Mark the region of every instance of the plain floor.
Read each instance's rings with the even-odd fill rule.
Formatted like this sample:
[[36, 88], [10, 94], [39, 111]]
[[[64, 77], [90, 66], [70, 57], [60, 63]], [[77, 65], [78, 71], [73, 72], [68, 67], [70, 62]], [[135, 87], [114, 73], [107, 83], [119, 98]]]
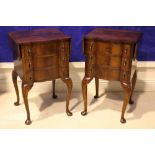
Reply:
[[135, 92], [133, 97], [136, 103], [133, 105], [128, 105], [127, 111], [125, 115], [127, 122], [125, 125], [120, 123], [121, 110], [123, 102], [123, 92], [105, 92], [100, 94], [100, 98], [96, 100], [93, 97], [93, 93], [88, 92], [88, 116], [82, 116], [81, 112], [83, 109], [83, 102], [82, 98], [81, 93], [72, 93], [72, 97], [70, 101], [70, 108], [74, 116], [68, 117], [65, 112], [65, 93], [57, 93], [59, 99], [52, 99], [51, 93], [44, 93], [42, 94], [33, 92], [29, 93], [29, 102], [30, 110], [31, 114], [32, 124], [28, 126], [25, 125], [26, 114], [25, 107], [21, 96], [21, 106], [16, 107], [13, 103], [16, 99], [15, 92], [4, 93], [0, 92], [0, 128], [27, 128], [25, 129], [34, 128], [80, 128], [85, 128], [89, 129], [100, 128], [102, 129], [107, 128], [122, 128], [126, 129], [131, 128], [155, 128], [155, 92]]

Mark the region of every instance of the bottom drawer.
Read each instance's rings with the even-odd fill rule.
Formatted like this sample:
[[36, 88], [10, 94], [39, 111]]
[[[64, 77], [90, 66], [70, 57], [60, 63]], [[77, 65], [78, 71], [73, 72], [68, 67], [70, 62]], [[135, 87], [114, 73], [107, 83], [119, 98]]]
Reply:
[[54, 68], [48, 68], [50, 69], [39, 70], [35, 70], [34, 73], [34, 80], [35, 82], [39, 82], [49, 80], [55, 79], [60, 77], [59, 76], [58, 69]]
[[113, 81], [119, 81], [120, 79], [120, 70], [118, 69], [116, 69], [102, 68], [101, 67], [97, 69], [96, 72], [96, 76], [101, 79]]

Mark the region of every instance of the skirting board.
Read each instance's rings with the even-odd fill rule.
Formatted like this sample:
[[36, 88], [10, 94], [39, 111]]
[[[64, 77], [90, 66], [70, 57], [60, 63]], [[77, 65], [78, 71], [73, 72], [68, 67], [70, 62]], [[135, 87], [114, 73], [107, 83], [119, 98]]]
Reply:
[[[135, 91], [155, 91], [155, 62], [138, 62], [138, 77], [135, 89]], [[13, 83], [12, 82], [11, 74], [13, 67], [13, 63], [0, 63], [0, 91], [3, 92], [10, 91], [14, 91]], [[73, 62], [71, 63], [70, 64], [70, 77], [72, 78], [73, 84], [73, 91], [77, 92], [81, 91], [81, 83], [84, 76], [84, 70], [85, 65], [84, 62]], [[104, 80], [100, 80], [100, 91], [123, 91], [119, 82], [109, 82]], [[32, 90], [30, 91], [41, 92], [47, 92], [51, 91], [52, 85], [51, 81], [45, 81], [47, 82], [35, 83]], [[56, 91], [62, 92], [60, 91], [66, 91], [66, 87], [64, 83], [60, 80], [56, 80]], [[88, 86], [88, 91], [93, 91], [94, 93], [95, 84], [94, 79]], [[20, 83], [21, 85], [21, 81], [19, 78], [18, 80], [19, 88], [21, 88]], [[89, 88], [90, 86], [91, 88], [91, 89]]]

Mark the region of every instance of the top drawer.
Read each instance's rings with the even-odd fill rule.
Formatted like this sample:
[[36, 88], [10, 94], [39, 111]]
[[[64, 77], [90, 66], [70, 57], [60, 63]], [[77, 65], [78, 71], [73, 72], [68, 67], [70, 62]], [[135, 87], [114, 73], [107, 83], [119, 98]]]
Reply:
[[120, 43], [115, 43], [107, 42], [97, 41], [95, 44], [95, 49], [97, 54], [99, 51], [100, 54], [114, 56], [121, 57], [122, 55], [122, 44]]
[[57, 42], [56, 41], [52, 41], [52, 42], [41, 43], [37, 43], [32, 45], [32, 52], [34, 57], [45, 57], [48, 56], [46, 57], [50, 56], [55, 55], [57, 51]]
[[103, 55], [121, 57], [129, 58], [132, 57], [133, 49], [133, 48], [132, 44], [117, 43], [113, 42], [96, 41], [90, 40], [85, 40], [84, 45], [84, 50], [85, 54], [92, 53], [96, 52], [97, 53], [95, 54], [100, 53], [100, 55]]

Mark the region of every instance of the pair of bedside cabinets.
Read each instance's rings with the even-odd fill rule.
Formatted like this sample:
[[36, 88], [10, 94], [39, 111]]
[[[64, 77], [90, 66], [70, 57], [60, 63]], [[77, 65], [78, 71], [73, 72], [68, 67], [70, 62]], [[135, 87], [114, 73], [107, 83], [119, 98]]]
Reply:
[[[72, 88], [72, 81], [69, 75], [69, 58], [71, 46], [71, 38], [63, 33], [57, 29], [51, 28], [53, 29], [37, 29], [28, 31], [24, 31], [10, 32], [9, 37], [11, 45], [13, 51], [14, 61], [14, 69], [12, 72], [12, 78], [16, 93], [17, 97], [17, 101], [15, 103], [16, 106], [18, 106], [20, 101], [19, 96], [19, 92], [17, 82], [18, 75], [22, 81], [22, 92], [25, 106], [27, 114], [27, 118], [25, 122], [27, 125], [31, 124], [30, 114], [28, 100], [28, 93], [32, 87], [34, 82], [53, 81], [53, 98], [57, 98], [55, 91], [55, 79], [61, 79], [65, 83], [67, 87], [66, 108], [66, 112], [68, 116], [71, 116], [72, 114], [69, 109], [69, 102], [71, 94]], [[84, 111], [81, 112], [82, 116], [87, 114], [87, 86], [94, 77], [95, 79], [96, 93], [95, 98], [99, 98], [99, 79], [103, 79], [111, 81], [120, 81], [123, 88], [125, 94], [121, 117], [121, 123], [125, 123], [126, 121], [124, 117], [125, 111], [128, 103], [133, 105], [132, 96], [135, 85], [137, 76], [136, 63], [136, 55], [138, 43], [140, 39], [142, 34], [140, 32], [120, 30], [114, 30], [99, 28], [97, 28], [84, 37], [83, 41], [85, 58], [85, 75], [82, 82], [82, 91], [84, 102]]]

